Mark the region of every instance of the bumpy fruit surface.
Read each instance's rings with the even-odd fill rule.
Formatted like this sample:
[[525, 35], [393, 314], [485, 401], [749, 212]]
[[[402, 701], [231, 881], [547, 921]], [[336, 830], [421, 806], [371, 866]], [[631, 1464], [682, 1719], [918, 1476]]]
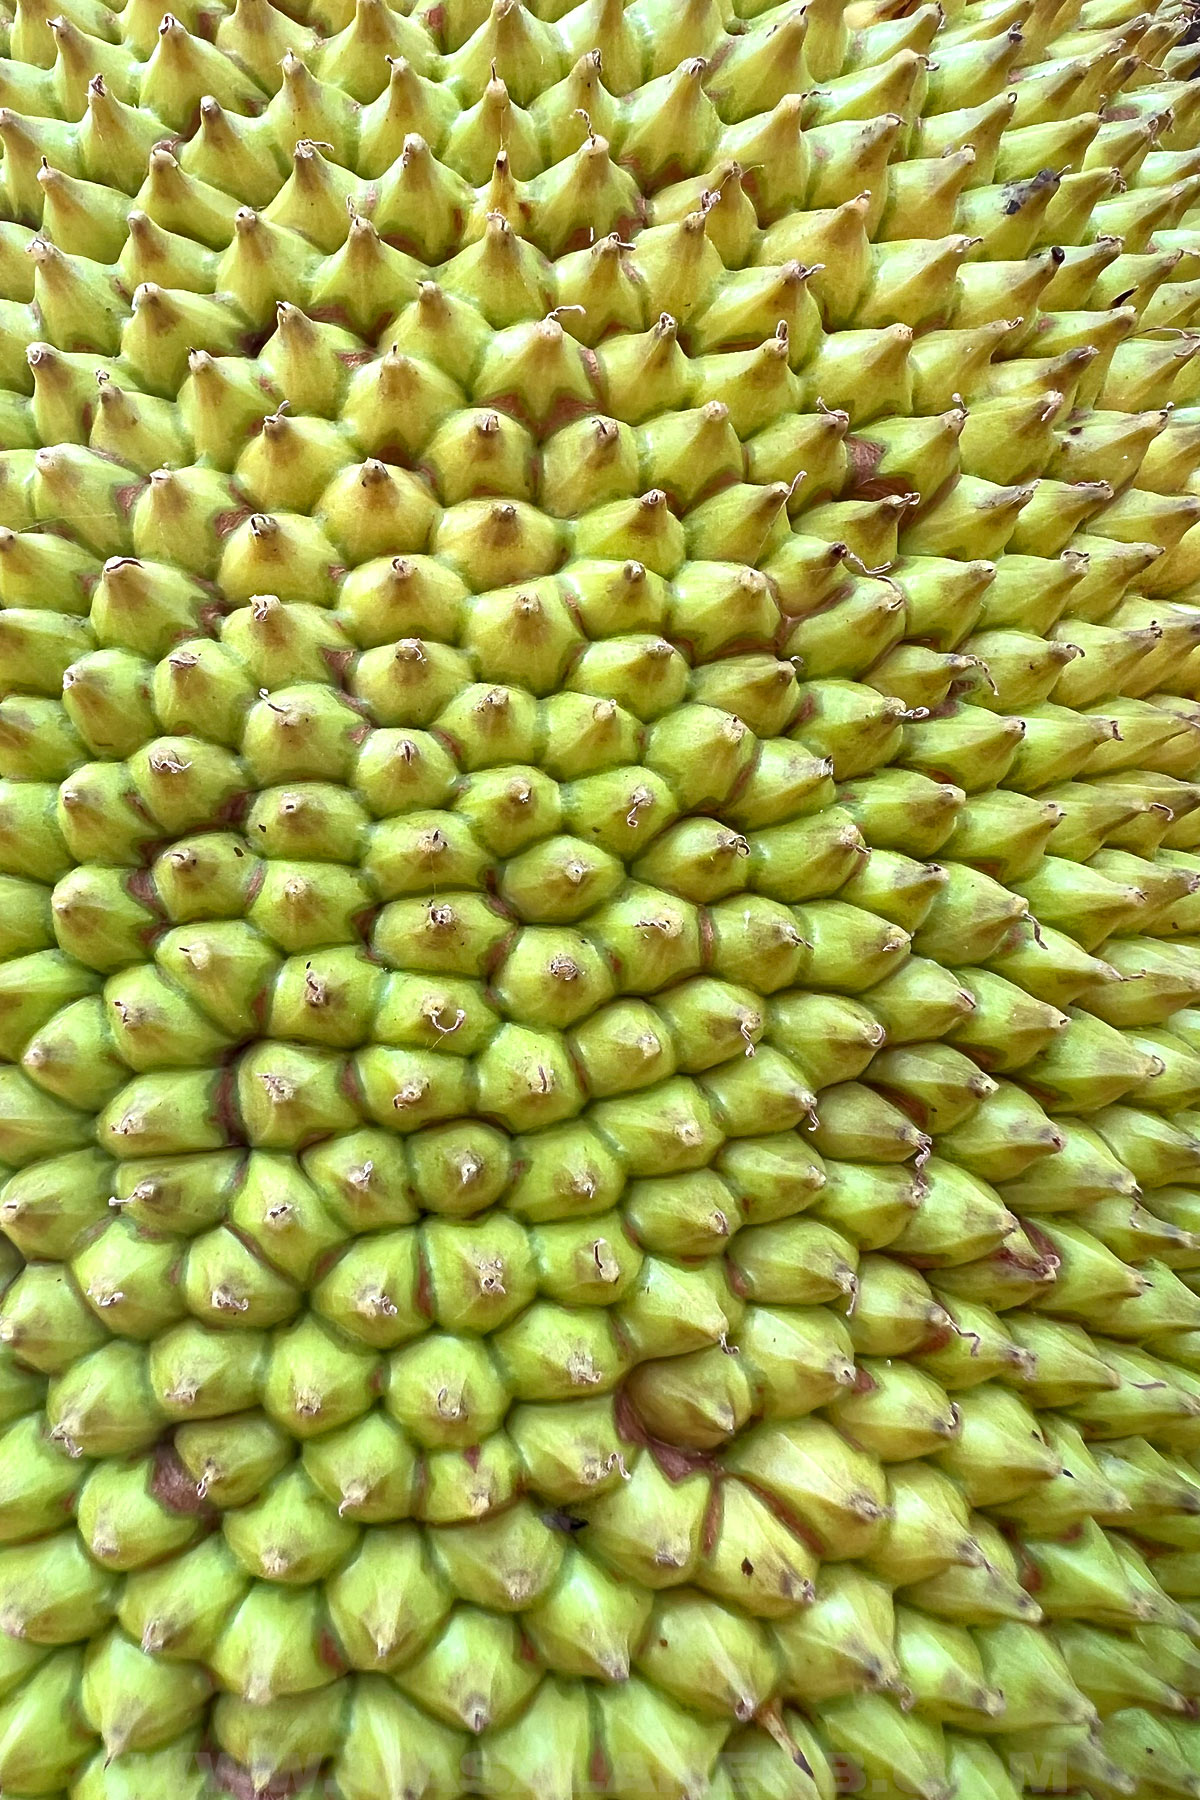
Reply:
[[1191, 0], [782, 0], [190, 0], [166, 16], [146, 0], [0, 1], [0, 1791], [16, 1800], [834, 1800], [1200, 1795], [1200, 50]]

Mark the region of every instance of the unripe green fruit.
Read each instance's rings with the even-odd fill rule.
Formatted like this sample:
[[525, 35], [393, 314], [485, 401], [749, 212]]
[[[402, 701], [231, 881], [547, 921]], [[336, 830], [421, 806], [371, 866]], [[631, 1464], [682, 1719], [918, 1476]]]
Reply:
[[30, 1416], [9, 1426], [0, 1441], [5, 1461], [5, 1541], [48, 1533], [71, 1518], [84, 1473], [63, 1456], [45, 1435], [37, 1418]]
[[85, 1660], [81, 1689], [84, 1716], [98, 1730], [109, 1757], [158, 1747], [198, 1719], [211, 1687], [204, 1671], [184, 1665], [155, 1662], [119, 1631], [113, 1631], [93, 1646]]
[[144, 1351], [138, 1345], [118, 1339], [101, 1346], [55, 1378], [47, 1396], [47, 1415], [51, 1424], [53, 1441], [60, 1443], [68, 1455], [112, 1456], [146, 1448], [157, 1435], [162, 1416], [150, 1388]]
[[226, 1542], [250, 1574], [296, 1587], [334, 1568], [354, 1543], [358, 1534], [323, 1503], [302, 1469], [297, 1465], [277, 1478], [252, 1505], [226, 1516], [223, 1528]]
[[822, 1165], [824, 1180], [810, 1209], [815, 1217], [847, 1237], [863, 1251], [877, 1250], [891, 1243], [903, 1231], [921, 1205], [925, 1191], [923, 1172], [908, 1163], [853, 1163], [831, 1162]]
[[767, 1424], [756, 1426], [746, 1433], [730, 1459], [738, 1472], [785, 1505], [820, 1542], [825, 1557], [853, 1557], [866, 1552], [875, 1541], [886, 1514], [886, 1484], [878, 1463], [864, 1452], [851, 1448], [828, 1424], [814, 1419], [785, 1425]]
[[748, 1221], [757, 1225], [784, 1218], [810, 1207], [825, 1185], [826, 1171], [821, 1161], [806, 1140], [795, 1134], [777, 1134], [761, 1137], [743, 1137], [723, 1146], [714, 1164], [737, 1198]]
[[415, 1451], [382, 1412], [374, 1411], [342, 1429], [312, 1441], [304, 1453], [306, 1470], [329, 1500], [336, 1504], [340, 1515], [371, 1523], [386, 1522], [407, 1516], [414, 1504], [418, 1468]]
[[887, 1688], [900, 1685], [901, 1673], [892, 1642], [895, 1629], [890, 1597], [878, 1583], [852, 1567], [833, 1567], [826, 1569], [813, 1606], [777, 1627], [791, 1674], [790, 1680], [826, 1701], [864, 1686]]
[[6, 874], [0, 874], [0, 900], [3, 904], [0, 914], [0, 946], [8, 960], [23, 959], [26, 955], [47, 949], [53, 942], [49, 890], [40, 883]]
[[459, 1340], [431, 1333], [391, 1358], [387, 1402], [389, 1410], [416, 1442], [435, 1448], [476, 1443], [499, 1423], [509, 1400], [489, 1351], [473, 1339]]
[[143, 1238], [132, 1221], [117, 1215], [104, 1230], [72, 1258], [71, 1269], [82, 1297], [100, 1319], [123, 1337], [150, 1339], [174, 1322], [184, 1310], [178, 1291], [178, 1245], [169, 1239], [156, 1241]]
[[288, 1459], [285, 1437], [264, 1415], [252, 1412], [229, 1419], [177, 1425], [173, 1438], [175, 1449], [188, 1474], [195, 1480], [197, 1498], [219, 1508], [235, 1507], [254, 1497]]
[[338, 865], [312, 861], [269, 861], [263, 865], [263, 876], [250, 907], [251, 922], [286, 953], [298, 953], [355, 940], [358, 922], [366, 916], [374, 899], [369, 885], [361, 872]]
[[194, 838], [179, 840], [157, 858], [153, 868], [154, 887], [161, 907], [173, 924], [197, 919], [237, 917], [251, 896], [260, 866], [241, 837], [233, 833], [205, 832]]
[[405, 15], [369, 0], [315, 0], [296, 17], [244, 0], [225, 17], [19, 0], [0, 49], [0, 958], [0, 1788], [88, 1800], [204, 1800], [212, 1792], [352, 1800], [574, 1800], [832, 1800], [836, 1788], [993, 1800], [1038, 1790], [1189, 1795], [1194, 1788], [1200, 1395], [1200, 908], [1199, 361], [1193, 264], [1200, 61], [1184, 15], [1109, 6], [800, 10], [451, 0]]
[[39, 698], [14, 696], [0, 704], [0, 764], [6, 777], [22, 779], [61, 779], [75, 763], [81, 746], [69, 719], [59, 702]]
[[78, 1651], [63, 1651], [41, 1663], [15, 1695], [7, 1697], [0, 1711], [0, 1742], [4, 1746], [0, 1761], [6, 1782], [18, 1781], [30, 1786], [66, 1779], [94, 1742], [90, 1729], [79, 1718], [73, 1703], [80, 1676], [82, 1659]]
[[253, 691], [245, 670], [229, 650], [205, 640], [196, 640], [175, 647], [155, 668], [150, 692], [160, 724], [167, 730], [215, 737], [231, 747], [240, 744], [246, 713], [253, 700]]
[[[22, 1070], [8, 1069], [0, 1073], [0, 1151], [6, 1164], [19, 1169], [51, 1157], [66, 1144], [72, 1148], [83, 1147], [92, 1136], [91, 1130], [85, 1128], [85, 1115], [45, 1093], [28, 1080]], [[39, 1165], [34, 1175], [42, 1173]]]
[[69, 1273], [52, 1263], [26, 1265], [6, 1293], [0, 1312], [0, 1336], [30, 1367], [57, 1374], [78, 1357], [108, 1341], [102, 1324], [89, 1312]]
[[460, 887], [481, 886], [490, 866], [480, 841], [502, 849], [511, 831], [538, 830], [535, 814], [524, 820], [514, 809], [545, 802], [518, 774], [499, 785], [481, 777], [460, 802], [464, 818], [447, 813], [410, 812], [402, 819], [375, 827], [368, 866], [378, 887], [386, 894], [396, 895], [446, 884]]
[[814, 1305], [854, 1295], [857, 1258], [853, 1245], [830, 1227], [808, 1219], [792, 1219], [742, 1230], [729, 1256], [738, 1293], [763, 1304]]
[[[123, 646], [151, 659], [166, 655], [177, 639], [192, 636], [201, 621], [208, 594], [190, 574], [169, 565], [166, 555], [155, 561], [148, 560], [172, 531], [193, 528], [191, 519], [157, 521], [144, 513], [149, 503], [144, 494], [133, 517], [143, 525], [138, 557], [114, 557], [105, 563], [93, 599], [92, 622], [101, 645]], [[173, 486], [170, 493], [182, 512], [187, 500], [185, 493], [175, 497]], [[152, 483], [149, 494], [163, 508], [166, 503]], [[223, 492], [212, 497], [217, 505], [229, 498]]]
[[211, 1654], [212, 1667], [226, 1687], [255, 1704], [268, 1706], [275, 1697], [313, 1693], [336, 1678], [336, 1664], [319, 1653], [318, 1603], [314, 1591], [295, 1591], [261, 1582], [252, 1587], [222, 1632]]

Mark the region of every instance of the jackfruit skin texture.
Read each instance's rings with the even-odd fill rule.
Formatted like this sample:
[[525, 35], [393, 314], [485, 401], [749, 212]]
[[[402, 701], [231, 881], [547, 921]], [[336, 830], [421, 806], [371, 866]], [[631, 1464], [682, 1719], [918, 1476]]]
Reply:
[[0, 1788], [7, 1797], [392, 1800], [831, 1800], [836, 1791], [955, 1800], [1200, 1794], [1200, 85], [1191, 11], [1122, 0], [790, 3], [448, 0], [403, 11], [376, 0], [192, 0], [165, 18], [146, 0], [30, 3], [0, 22], [0, 1416]]

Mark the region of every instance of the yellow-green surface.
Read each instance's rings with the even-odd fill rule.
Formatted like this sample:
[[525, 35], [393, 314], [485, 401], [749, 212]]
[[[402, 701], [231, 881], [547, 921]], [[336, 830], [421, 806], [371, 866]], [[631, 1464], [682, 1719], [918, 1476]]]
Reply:
[[188, 0], [176, 18], [147, 0], [21, 0], [0, 26], [0, 1231], [0, 1790], [6, 1799], [747, 1800], [1010, 1800], [1041, 1791], [1177, 1800], [1200, 1794], [1200, 594], [1200, 47], [1189, 6], [1112, 0], [749, 3], [453, 0], [404, 12], [377, 0]]

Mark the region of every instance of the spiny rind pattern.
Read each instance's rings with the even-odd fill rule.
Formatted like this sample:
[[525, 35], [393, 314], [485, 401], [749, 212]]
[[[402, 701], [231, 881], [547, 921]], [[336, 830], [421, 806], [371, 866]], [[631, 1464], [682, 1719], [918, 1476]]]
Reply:
[[0, 1308], [0, 1789], [13, 1796], [559, 1800], [830, 1800], [836, 1790], [952, 1800], [1200, 1794], [1200, 479], [1200, 53], [1189, 7], [1108, 0], [781, 4], [444, 0], [406, 13], [378, 0], [190, 0], [180, 9], [32, 0], [5, 17], [0, 72], [0, 1163], [5, 1292]]

